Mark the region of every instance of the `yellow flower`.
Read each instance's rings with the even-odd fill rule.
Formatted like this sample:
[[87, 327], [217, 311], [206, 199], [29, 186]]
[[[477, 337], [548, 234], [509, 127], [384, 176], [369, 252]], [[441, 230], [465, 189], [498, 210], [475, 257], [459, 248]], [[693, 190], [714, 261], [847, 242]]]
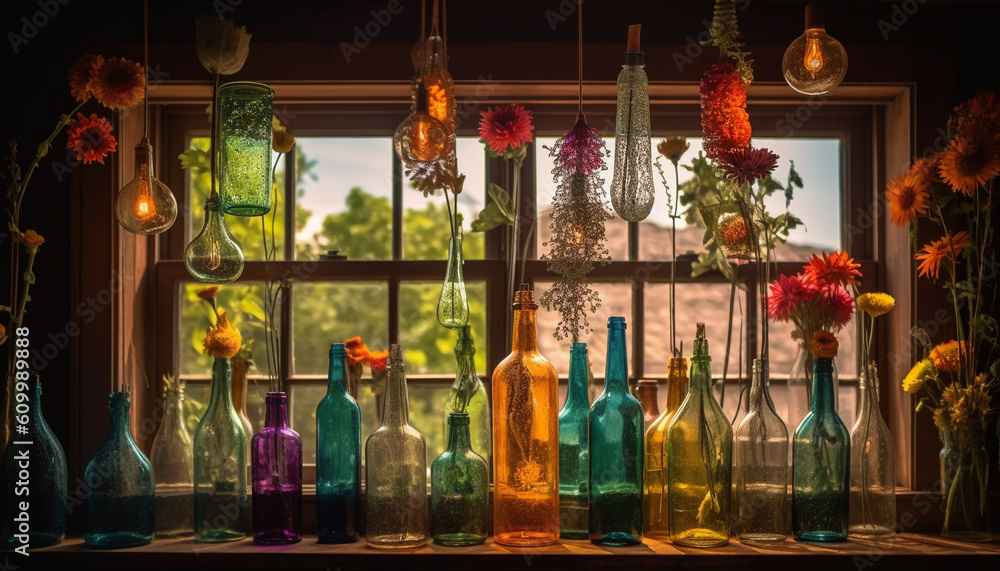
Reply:
[[902, 382], [903, 391], [913, 394], [917, 393], [923, 386], [927, 379], [936, 374], [936, 370], [931, 360], [927, 359], [923, 359], [914, 365]]
[[864, 293], [858, 296], [857, 301], [858, 310], [866, 312], [873, 318], [886, 314], [893, 309], [895, 300], [891, 295], [879, 292], [873, 293]]
[[295, 137], [282, 126], [272, 128], [272, 149], [278, 153], [289, 153], [295, 144]]
[[955, 340], [952, 340], [935, 346], [930, 352], [929, 357], [935, 366], [939, 371], [950, 372], [956, 372], [962, 369], [962, 361], [965, 356], [965, 341], [960, 342]]
[[235, 27], [233, 21], [206, 14], [196, 19], [196, 50], [198, 58], [207, 71], [213, 74], [230, 75], [239, 71], [243, 66], [248, 56], [250, 39], [252, 35], [247, 32], [245, 27]]
[[669, 137], [661, 141], [657, 146], [657, 151], [676, 165], [679, 161], [682, 155], [689, 149], [690, 145], [682, 135], [678, 137]]
[[15, 240], [25, 245], [25, 248], [29, 254], [34, 254], [40, 245], [44, 244], [45, 240], [43, 237], [33, 230], [29, 229], [17, 236]]
[[205, 352], [212, 357], [226, 359], [231, 358], [236, 355], [240, 348], [242, 342], [242, 338], [238, 329], [231, 324], [225, 311], [219, 313], [216, 324], [208, 330], [206, 337], [203, 342]]
[[945, 430], [955, 428], [957, 425], [952, 417], [953, 413], [957, 411], [959, 404], [962, 399], [962, 395], [957, 385], [952, 384], [945, 387], [941, 396], [941, 404], [934, 412], [933, 416], [935, 425], [940, 429]]

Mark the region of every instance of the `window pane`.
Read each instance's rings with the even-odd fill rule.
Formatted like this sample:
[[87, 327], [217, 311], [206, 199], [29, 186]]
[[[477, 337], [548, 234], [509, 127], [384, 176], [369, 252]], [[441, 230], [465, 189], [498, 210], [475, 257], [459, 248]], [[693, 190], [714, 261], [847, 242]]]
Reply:
[[296, 139], [297, 162], [296, 259], [315, 259], [332, 249], [351, 259], [390, 259], [392, 251], [392, 160], [394, 154], [391, 137], [305, 137]]
[[[285, 239], [284, 206], [285, 154], [278, 158], [273, 179], [275, 193], [272, 198], [272, 211], [262, 217], [225, 216], [226, 228], [232, 238], [240, 247], [247, 261], [265, 261], [263, 230], [267, 232], [268, 248], [272, 248], [272, 218], [273, 220], [273, 240], [274, 256], [270, 259], [283, 260]], [[192, 138], [189, 149], [198, 152], [197, 167], [189, 168], [190, 201], [190, 214], [187, 218], [188, 222], [188, 243], [198, 236], [204, 225], [204, 204], [210, 193], [209, 153], [210, 139], [206, 137]]]
[[[437, 304], [441, 289], [441, 283], [415, 282], [403, 282], [400, 286], [400, 326], [399, 341], [408, 373], [441, 375], [454, 378], [457, 366], [454, 351], [458, 333], [441, 326], [437, 320]], [[486, 366], [486, 287], [484, 281], [467, 281], [466, 285], [470, 314], [469, 322], [476, 347], [475, 366], [478, 373], [483, 374]]]
[[[423, 435], [425, 439], [428, 475], [432, 461], [446, 449], [446, 441], [444, 408], [451, 385], [428, 384], [408, 380], [407, 386], [408, 398], [409, 423]], [[370, 385], [363, 383], [359, 390], [358, 403], [361, 410], [363, 455], [366, 441], [371, 434], [381, 424], [375, 410], [375, 397]]]
[[[239, 329], [243, 339], [243, 347], [253, 351], [256, 371], [266, 377], [269, 371], [265, 348], [263, 286], [260, 282], [236, 282], [220, 286], [216, 301], [219, 312], [225, 310], [232, 324]], [[197, 293], [205, 288], [207, 284], [197, 283], [185, 283], [180, 285], [180, 303], [181, 319], [179, 325], [179, 376], [211, 376], [212, 358], [203, 352], [203, 342], [207, 329], [215, 323], [215, 315], [210, 305], [198, 297]], [[280, 306], [275, 317], [275, 322], [280, 321]]]
[[[199, 379], [195, 380], [187, 379], [184, 395], [184, 417], [185, 425], [192, 437], [210, 401], [211, 381]], [[264, 426], [266, 410], [266, 394], [269, 389], [266, 378], [250, 378], [248, 382], [246, 405], [247, 415], [254, 430], [254, 434], [247, 435], [249, 439]]]
[[[424, 197], [421, 191], [409, 187], [406, 180], [403, 193], [403, 258], [411, 260], [436, 260], [447, 259], [450, 235], [447, 206], [442, 193]], [[459, 137], [457, 141], [457, 151], [459, 171], [466, 176], [462, 193], [457, 196], [458, 210], [461, 215], [464, 241], [463, 252], [465, 259], [484, 259], [484, 233], [471, 231], [471, 223], [484, 206], [485, 188], [485, 165], [486, 157], [483, 144], [473, 137]], [[456, 204], [449, 195], [452, 208]]]
[[296, 431], [302, 439], [303, 447], [303, 464], [316, 464], [316, 409], [319, 403], [326, 394], [327, 388], [326, 383], [313, 383], [300, 381], [289, 387], [288, 394], [289, 422], [292, 429]]
[[329, 351], [331, 343], [341, 343], [354, 336], [360, 336], [363, 342], [373, 351], [387, 349], [389, 341], [388, 328], [388, 284], [384, 282], [335, 282], [331, 283], [295, 283], [292, 287], [293, 369], [296, 375], [327, 375], [329, 366]]

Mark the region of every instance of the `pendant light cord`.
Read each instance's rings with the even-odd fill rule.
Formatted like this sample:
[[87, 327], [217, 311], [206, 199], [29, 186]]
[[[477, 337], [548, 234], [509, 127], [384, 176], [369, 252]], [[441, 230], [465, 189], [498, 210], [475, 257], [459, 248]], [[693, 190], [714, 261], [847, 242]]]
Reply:
[[582, 108], [583, 102], [583, 17], [582, 13], [583, 7], [583, 3], [581, 2], [577, 4], [578, 18], [578, 78], [579, 90], [578, 115], [582, 116], [583, 114]]
[[149, 122], [148, 105], [148, 13], [148, 0], [144, 0], [143, 5], [143, 77], [144, 81], [143, 104], [144, 126], [143, 139], [147, 139]]

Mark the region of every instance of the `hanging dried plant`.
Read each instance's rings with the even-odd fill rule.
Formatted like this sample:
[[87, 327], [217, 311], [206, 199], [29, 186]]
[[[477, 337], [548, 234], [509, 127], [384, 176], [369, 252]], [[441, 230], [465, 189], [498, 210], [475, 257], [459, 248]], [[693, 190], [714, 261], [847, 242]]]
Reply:
[[541, 258], [548, 262], [548, 269], [560, 275], [560, 279], [540, 297], [541, 304], [549, 310], [557, 310], [562, 316], [553, 334], [560, 341], [567, 338], [577, 341], [580, 333], [589, 333], [591, 329], [586, 315], [600, 308], [600, 295], [590, 287], [586, 277], [596, 264], [606, 264], [612, 261], [606, 246], [605, 221], [613, 217], [603, 186], [601, 171], [606, 170], [605, 158], [610, 153], [595, 129], [589, 127], [581, 113], [575, 126], [564, 134], [551, 148], [545, 147], [554, 159], [553, 178], [558, 184], [554, 198], [550, 224], [551, 238], [545, 245], [550, 247], [550, 252]]

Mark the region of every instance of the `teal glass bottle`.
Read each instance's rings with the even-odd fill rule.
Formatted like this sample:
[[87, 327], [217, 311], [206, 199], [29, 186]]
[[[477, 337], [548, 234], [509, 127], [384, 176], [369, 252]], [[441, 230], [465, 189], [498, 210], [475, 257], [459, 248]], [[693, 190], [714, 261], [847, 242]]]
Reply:
[[559, 489], [560, 537], [570, 539], [585, 539], [589, 537], [589, 492], [590, 486], [589, 461], [589, 427], [590, 405], [588, 391], [589, 367], [586, 343], [573, 342], [570, 351], [570, 365], [566, 400], [559, 414]]
[[595, 400], [591, 408], [589, 418], [590, 451], [589, 536], [592, 543], [613, 546], [640, 544], [643, 536], [643, 493], [644, 413], [642, 404], [629, 392], [625, 317], [609, 317], [608, 323], [605, 389]]
[[360, 525], [361, 495], [361, 419], [359, 406], [348, 390], [348, 377], [345, 344], [333, 343], [329, 352], [328, 391], [318, 405], [316, 413], [317, 430], [316, 455], [316, 510], [318, 541], [322, 543], [346, 543], [357, 541]]
[[471, 326], [465, 325], [458, 333], [455, 349], [457, 364], [456, 378], [450, 390], [448, 400], [445, 406], [445, 416], [443, 420], [446, 435], [451, 412], [466, 412], [469, 417], [469, 430], [472, 450], [484, 458], [489, 466], [491, 459], [492, 438], [490, 397], [475, 368], [475, 360], [476, 346], [471, 334]]
[[144, 545], [152, 541], [155, 531], [155, 498], [154, 479], [151, 464], [132, 438], [129, 424], [131, 399], [128, 392], [111, 392], [109, 405], [111, 416], [107, 439], [90, 461], [85, 472], [85, 483], [93, 483], [90, 496], [86, 499], [86, 519], [84, 541], [87, 546], [102, 548], [123, 548]]
[[246, 537], [248, 528], [247, 494], [248, 436], [232, 402], [232, 372], [230, 359], [216, 357], [214, 361], [209, 404], [196, 429], [194, 437], [194, 487], [195, 539], [202, 542], [223, 542], [240, 540]]
[[[67, 521], [67, 466], [64, 450], [43, 416], [41, 406], [42, 385], [36, 374], [27, 380], [16, 380], [15, 388], [17, 393], [26, 395], [27, 415], [17, 415], [14, 420], [26, 420], [26, 423], [16, 422], [18, 426], [25, 425], [26, 432], [22, 434], [12, 430], [0, 463], [0, 478], [4, 483], [0, 488], [0, 513], [6, 514], [0, 522], [0, 548], [13, 550], [25, 545], [32, 549], [56, 545], [64, 540]], [[29, 527], [26, 534], [20, 530], [23, 521]], [[28, 510], [21, 510], [21, 503], [27, 499]], [[20, 465], [25, 459], [29, 460], [27, 469]], [[22, 477], [26, 469], [28, 478]]]
[[796, 540], [829, 542], [846, 540], [848, 533], [848, 513], [850, 486], [850, 434], [834, 408], [833, 358], [817, 356], [814, 360], [812, 400], [810, 410], [794, 433], [793, 448], [792, 533]]
[[489, 502], [489, 466], [485, 459], [470, 448], [469, 414], [454, 412], [449, 417], [448, 448], [431, 463], [431, 533], [435, 544], [450, 546], [464, 546], [482, 544], [488, 536]]

